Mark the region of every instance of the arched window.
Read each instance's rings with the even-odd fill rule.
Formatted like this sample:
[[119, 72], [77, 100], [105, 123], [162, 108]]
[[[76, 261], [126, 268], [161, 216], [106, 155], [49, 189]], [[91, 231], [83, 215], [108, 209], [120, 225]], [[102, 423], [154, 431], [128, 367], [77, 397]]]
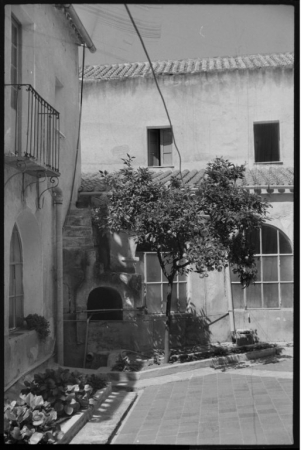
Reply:
[[261, 229], [253, 232], [251, 238], [254, 245], [257, 258], [257, 266], [258, 272], [255, 284], [251, 284], [248, 288], [242, 289], [237, 276], [231, 272], [231, 278], [233, 302], [236, 309], [247, 308], [289, 308], [293, 307], [293, 254], [291, 245], [288, 239], [282, 231], [272, 226], [264, 225]]
[[16, 224], [13, 229], [10, 247], [10, 270], [9, 293], [9, 328], [12, 329], [23, 325], [23, 320], [24, 316], [23, 309], [23, 264], [22, 249], [20, 237]]

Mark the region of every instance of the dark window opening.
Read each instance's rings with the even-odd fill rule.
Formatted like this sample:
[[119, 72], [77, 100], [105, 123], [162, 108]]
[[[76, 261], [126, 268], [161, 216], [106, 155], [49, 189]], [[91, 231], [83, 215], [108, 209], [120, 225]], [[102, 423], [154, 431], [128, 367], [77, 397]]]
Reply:
[[[87, 310], [99, 310], [103, 309], [103, 312], [88, 312], [88, 317], [91, 317], [91, 320], [123, 320], [123, 310], [122, 312], [123, 304], [122, 299], [120, 295], [117, 291], [112, 288], [106, 287], [100, 287], [93, 290], [89, 295], [87, 305]], [[117, 310], [115, 311], [107, 311], [109, 310]]]
[[280, 161], [279, 137], [279, 125], [278, 121], [273, 123], [260, 123], [254, 124], [254, 134], [255, 156], [255, 162], [276, 162]]
[[172, 165], [172, 143], [173, 141], [171, 128], [166, 128], [162, 129], [148, 129], [148, 166], [163, 166]]

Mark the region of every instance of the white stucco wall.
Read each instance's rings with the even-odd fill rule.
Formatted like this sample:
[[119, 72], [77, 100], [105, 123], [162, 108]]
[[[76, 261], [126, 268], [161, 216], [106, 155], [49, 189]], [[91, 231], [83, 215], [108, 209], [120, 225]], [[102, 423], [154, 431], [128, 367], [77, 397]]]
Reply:
[[[5, 181], [14, 175], [5, 186], [4, 216], [5, 220], [4, 258], [5, 344], [5, 386], [9, 384], [52, 353], [55, 336], [54, 331], [56, 320], [56, 216], [51, 190], [46, 191], [41, 197], [40, 202], [41, 209], [37, 208], [38, 195], [54, 184], [42, 178], [39, 184], [39, 193], [36, 184], [36, 177], [27, 174], [23, 175], [14, 168], [5, 164]], [[61, 131], [66, 136], [61, 141], [59, 185], [63, 192], [63, 217], [65, 217], [69, 204], [76, 152], [79, 113], [78, 86], [78, 48], [63, 13], [49, 4], [36, 4], [34, 5], [6, 5], [5, 10], [5, 83], [10, 84], [11, 44], [11, 14], [18, 20], [22, 28], [21, 84], [31, 84], [43, 99], [60, 112]], [[19, 334], [9, 333], [8, 315], [9, 307], [9, 264], [10, 242], [13, 228], [16, 223], [19, 230], [23, 252], [24, 316], [35, 313], [44, 316], [51, 324], [51, 335], [46, 343], [42, 343], [35, 332], [24, 331]], [[10, 103], [10, 88], [6, 88], [5, 142], [4, 153], [13, 151], [14, 136], [12, 132], [11, 116], [7, 113]], [[78, 172], [75, 182], [75, 193], [79, 185], [80, 172]]]
[[[223, 156], [236, 163], [247, 163], [253, 166], [254, 154], [253, 122], [280, 121], [280, 159], [286, 165], [293, 165], [293, 95], [293, 69], [269, 69], [234, 71], [157, 77], [172, 121], [176, 142], [182, 157], [182, 169], [202, 168], [216, 156]], [[128, 78], [130, 79], [103, 81], [85, 81], [84, 87], [82, 139], [82, 172], [95, 172], [99, 170], [115, 170], [122, 166], [122, 159], [128, 153], [135, 157], [135, 165], [147, 166], [147, 127], [156, 126], [170, 126], [160, 97], [152, 78]], [[173, 152], [174, 168], [179, 169], [179, 159], [174, 147]]]
[[[280, 121], [280, 159], [284, 166], [293, 166], [294, 138], [294, 103], [293, 70], [283, 68], [269, 69], [262, 69], [157, 77], [170, 115], [176, 140], [182, 159], [182, 169], [196, 169], [205, 168], [206, 164], [217, 156], [222, 156], [237, 164], [247, 163], [248, 168], [254, 167], [254, 145], [253, 122]], [[82, 172], [94, 172], [101, 170], [113, 171], [122, 167], [121, 158], [126, 157], [126, 152], [135, 157], [134, 166], [147, 166], [147, 127], [169, 125], [161, 99], [152, 78], [130, 78], [122, 80], [100, 81], [85, 81], [84, 86], [82, 139]], [[225, 283], [224, 273], [210, 273], [209, 277], [202, 280], [195, 274], [190, 274], [189, 287], [189, 297], [198, 310], [206, 314], [212, 322], [228, 312], [230, 291]], [[293, 318], [292, 309], [265, 311], [261, 310], [252, 311], [252, 317], [248, 318], [248, 311], [240, 310], [235, 312], [236, 327], [258, 329], [258, 334], [261, 340], [284, 340], [291, 341], [293, 337]], [[269, 210], [269, 223], [282, 230], [293, 244], [293, 194], [277, 194], [266, 197], [272, 206]], [[230, 317], [225, 317], [210, 327], [213, 341], [224, 341], [230, 338]], [[174, 148], [173, 153], [174, 168], [179, 169], [179, 159]], [[167, 170], [158, 167], [156, 171]]]

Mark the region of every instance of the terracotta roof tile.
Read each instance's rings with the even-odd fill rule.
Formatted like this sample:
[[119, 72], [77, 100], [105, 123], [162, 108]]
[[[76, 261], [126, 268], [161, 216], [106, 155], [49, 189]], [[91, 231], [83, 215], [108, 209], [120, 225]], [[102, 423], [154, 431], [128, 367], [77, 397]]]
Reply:
[[[162, 76], [168, 75], [185, 74], [231, 70], [242, 70], [259, 69], [271, 67], [286, 67], [290, 68], [294, 66], [294, 53], [287, 53], [260, 55], [261, 54], [253, 55], [230, 57], [220, 57], [196, 59], [179, 60], [157, 61], [152, 63], [156, 74]], [[122, 79], [130, 77], [140, 77], [153, 76], [148, 62], [135, 62], [122, 64], [85, 66], [84, 73], [84, 80], [99, 80]], [[81, 67], [79, 73], [81, 78]]]
[[[285, 186], [293, 186], [294, 180], [294, 169], [292, 168], [279, 167], [261, 168], [256, 167], [251, 169], [246, 169], [244, 180], [238, 180], [236, 184], [246, 186], [266, 186], [270, 185]], [[81, 186], [79, 190], [81, 192], [104, 191], [104, 185], [103, 180], [99, 172], [95, 173], [82, 173]], [[204, 175], [205, 169], [196, 170], [198, 169], [188, 170], [186, 169], [182, 171], [182, 176], [185, 183], [191, 186], [197, 186]], [[169, 170], [160, 172], [158, 171], [152, 173], [153, 178], [157, 181], [160, 181], [166, 183], [171, 180], [171, 176], [175, 176], [180, 179], [179, 170]]]

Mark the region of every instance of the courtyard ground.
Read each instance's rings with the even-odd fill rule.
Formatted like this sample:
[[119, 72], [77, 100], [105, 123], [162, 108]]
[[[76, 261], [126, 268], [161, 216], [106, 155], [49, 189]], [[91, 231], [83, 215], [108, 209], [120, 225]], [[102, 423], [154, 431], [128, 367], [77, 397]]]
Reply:
[[[224, 369], [203, 368], [188, 372], [183, 372], [153, 379], [137, 381], [138, 396], [126, 416], [119, 419], [119, 423], [110, 436], [107, 442], [111, 444], [138, 444], [227, 445], [293, 445], [293, 357], [289, 357], [281, 359], [266, 359], [246, 367], [241, 368], [228, 367]], [[105, 443], [103, 434], [118, 410], [117, 403], [134, 401], [129, 399], [133, 392], [113, 392], [112, 397], [107, 399], [107, 409], [96, 418], [84, 426], [70, 444], [87, 443]]]

